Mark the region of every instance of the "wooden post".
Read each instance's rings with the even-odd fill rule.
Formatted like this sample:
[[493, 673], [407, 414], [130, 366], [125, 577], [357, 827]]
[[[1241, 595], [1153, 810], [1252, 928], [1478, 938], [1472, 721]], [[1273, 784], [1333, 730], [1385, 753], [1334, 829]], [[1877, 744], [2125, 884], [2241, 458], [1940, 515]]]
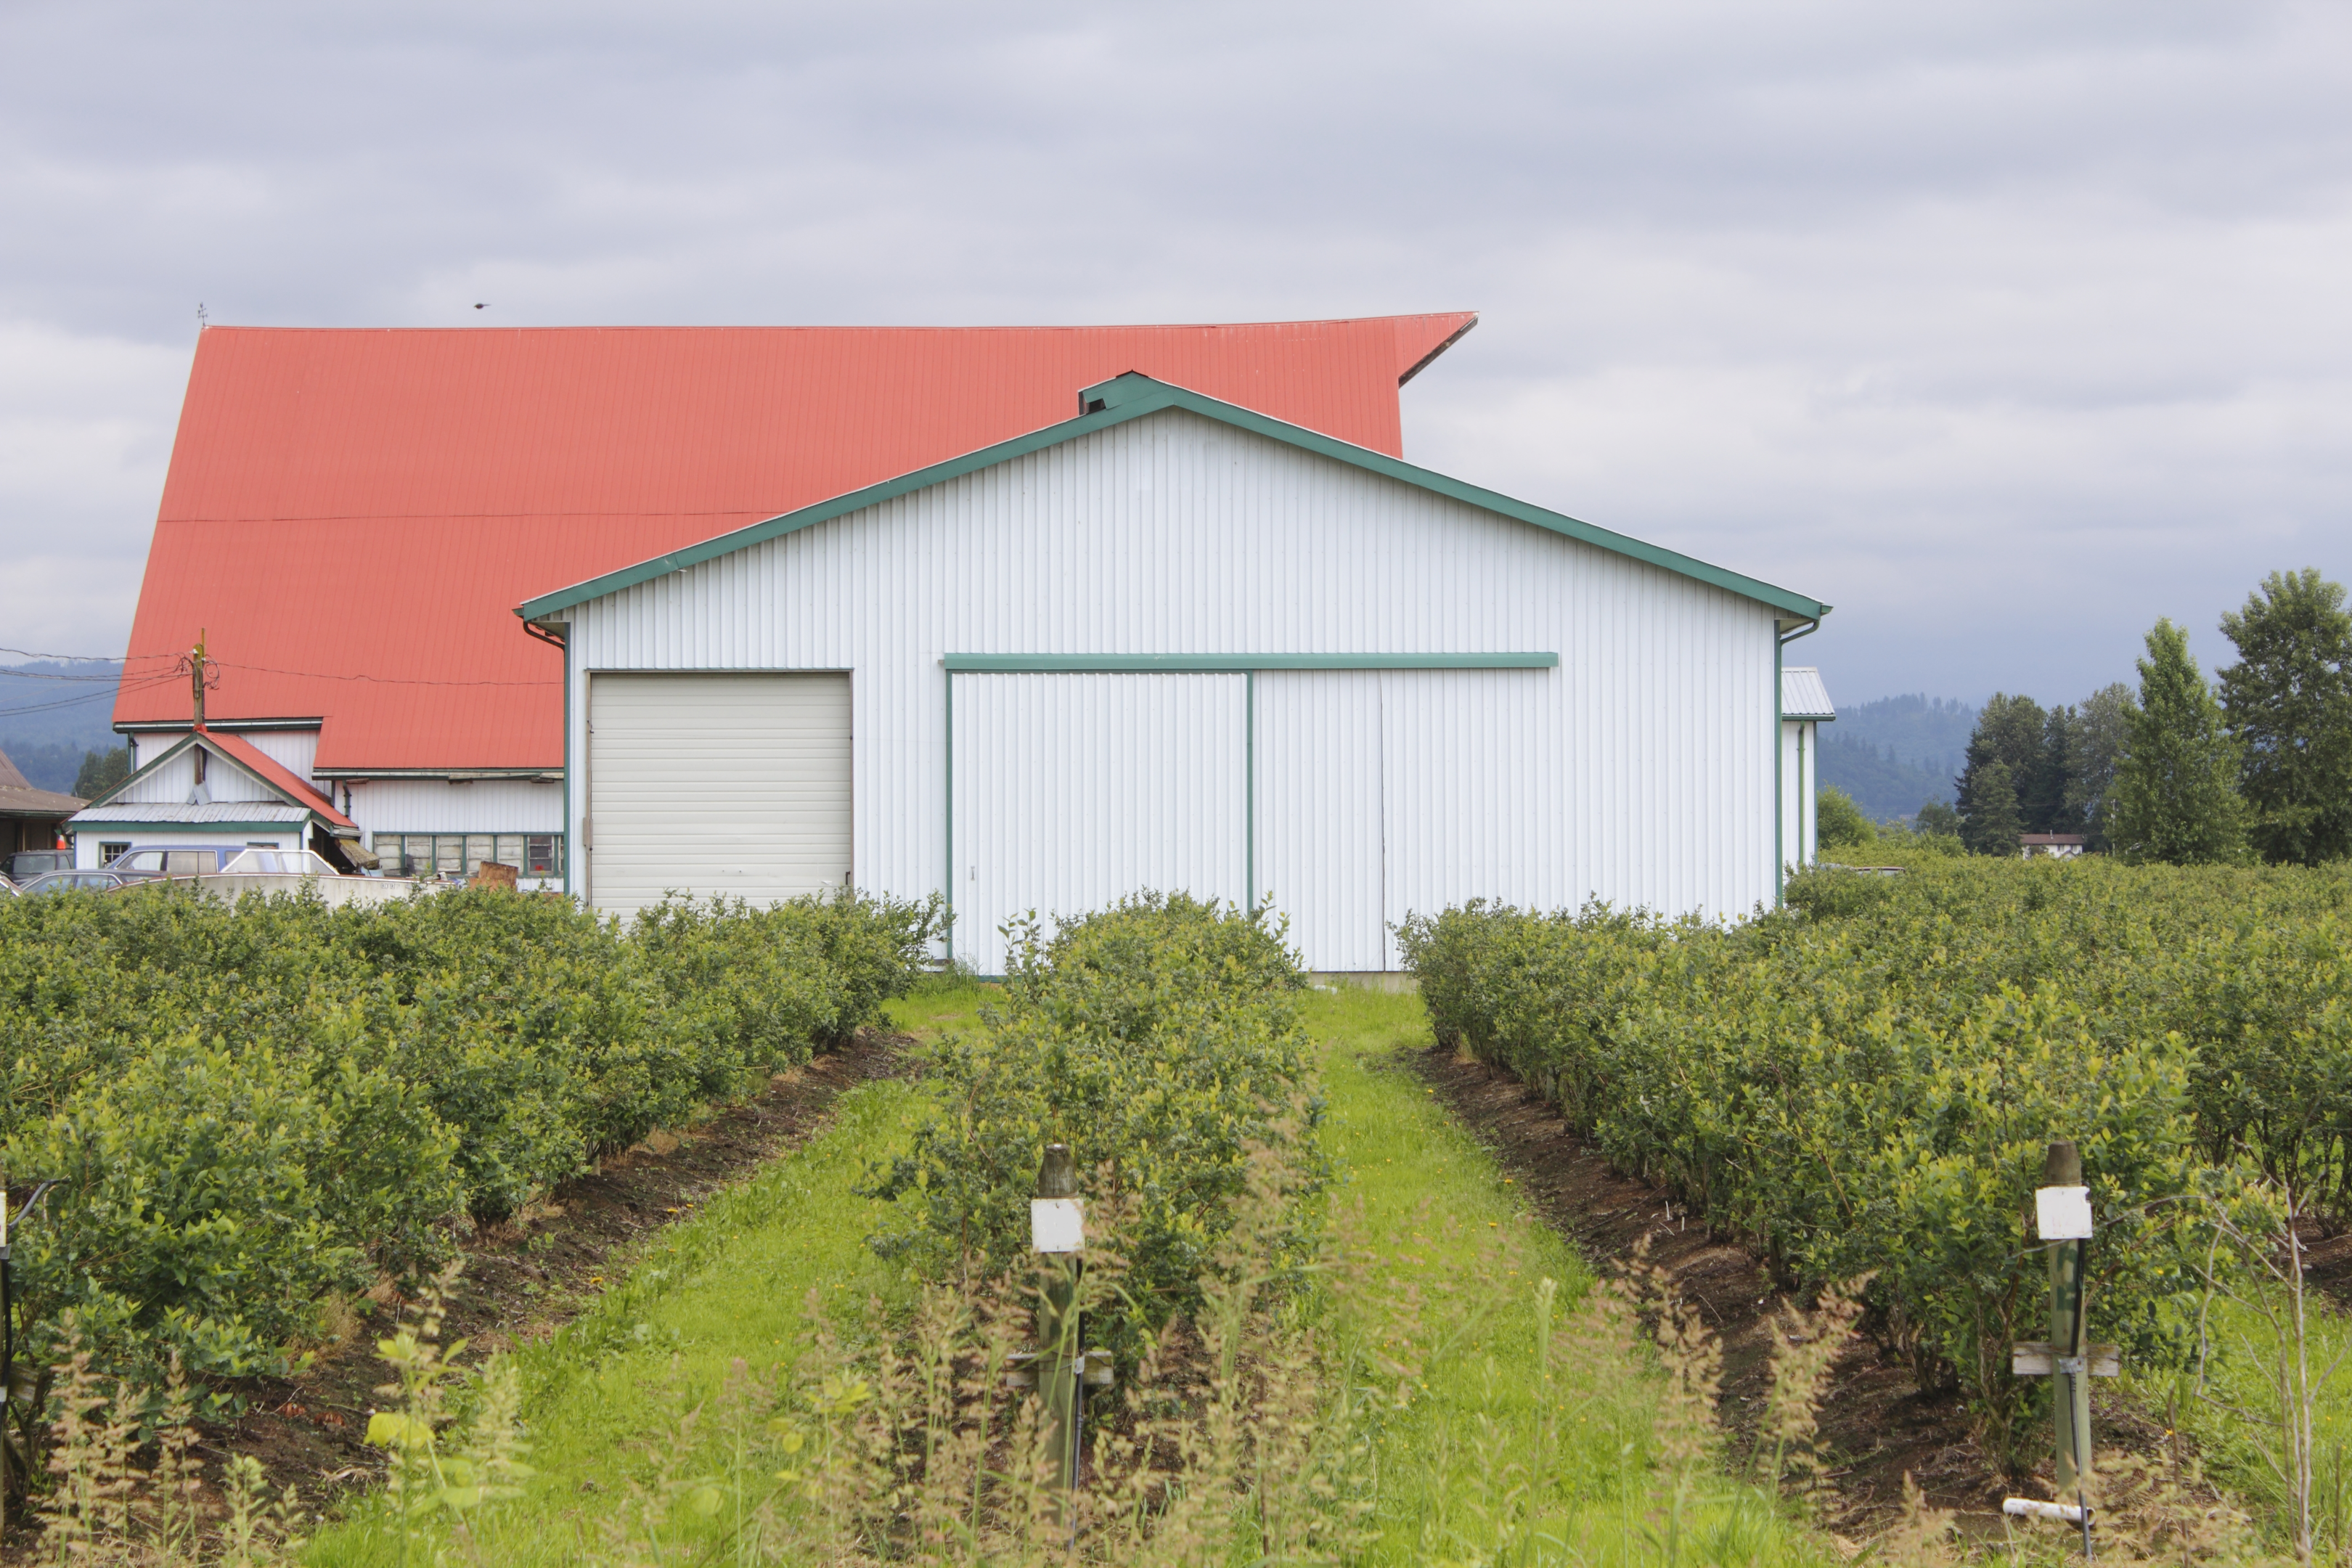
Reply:
[[[2056, 1455], [2056, 1489], [2061, 1493], [2083, 1490], [2093, 1466], [2085, 1325], [2087, 1303], [2084, 1276], [2088, 1235], [2044, 1240], [2051, 1289], [2051, 1340], [2053, 1362], [2053, 1396]], [[2062, 1141], [2050, 1143], [2045, 1159], [2044, 1188], [2072, 1189], [2084, 1186], [2080, 1152], [2073, 1142]]]
[[1055, 1143], [1045, 1150], [1032, 1205], [1033, 1245], [1049, 1270], [1037, 1319], [1036, 1378], [1044, 1407], [1045, 1441], [1053, 1466], [1048, 1486], [1066, 1493], [1078, 1485], [1083, 1405], [1080, 1313], [1076, 1307], [1077, 1287], [1082, 1268], [1083, 1224], [1074, 1163], [1066, 1145]]

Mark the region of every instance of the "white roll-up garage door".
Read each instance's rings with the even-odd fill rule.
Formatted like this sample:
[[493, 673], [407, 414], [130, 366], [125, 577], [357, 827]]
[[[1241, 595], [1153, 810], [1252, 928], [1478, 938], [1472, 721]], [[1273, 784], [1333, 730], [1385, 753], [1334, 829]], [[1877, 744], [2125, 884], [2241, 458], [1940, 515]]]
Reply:
[[757, 904], [840, 887], [851, 878], [851, 711], [847, 674], [596, 674], [591, 675], [588, 773], [588, 892], [595, 909], [625, 913], [657, 901], [668, 891], [743, 898]]
[[952, 861], [955, 952], [982, 973], [1003, 973], [1005, 946], [998, 927], [1032, 909], [1043, 917], [1078, 915], [1147, 889], [1239, 903], [1245, 898], [1247, 867], [1246, 683], [1240, 674], [961, 673], [953, 677]]

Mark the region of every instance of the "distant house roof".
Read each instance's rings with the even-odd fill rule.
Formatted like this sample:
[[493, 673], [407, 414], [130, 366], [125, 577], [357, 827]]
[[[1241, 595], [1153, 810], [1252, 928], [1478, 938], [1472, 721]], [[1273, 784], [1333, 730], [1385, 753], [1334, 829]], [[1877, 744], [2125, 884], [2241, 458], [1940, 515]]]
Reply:
[[2025, 833], [2020, 835], [2021, 846], [2061, 847], [2084, 845], [2087, 840], [2084, 835], [2042, 833]]
[[[73, 826], [142, 823], [157, 825], [313, 820], [340, 837], [356, 836], [356, 825], [304, 780], [239, 736], [204, 729], [184, 734], [175, 742], [165, 747], [131, 776], [73, 815]], [[199, 746], [232, 765], [217, 785], [207, 780], [206, 799], [163, 800], [125, 800], [124, 795], [148, 793], [142, 787], [193, 747]], [[219, 798], [233, 787], [248, 791], [242, 798]]]
[[[783, 328], [320, 331], [214, 327], [200, 337], [128, 651], [134, 668], [159, 668], [204, 636], [221, 677], [206, 705], [215, 721], [280, 720], [320, 724], [316, 768], [327, 775], [414, 770], [552, 770], [563, 765], [561, 654], [518, 633], [509, 615], [515, 603], [1070, 417], [1077, 389], [1135, 369], [1391, 457], [1402, 450], [1398, 387], [1476, 322], [1458, 313], [1232, 325], [1050, 328]], [[119, 729], [185, 725], [186, 695], [172, 679], [126, 684], [113, 716]]]
[[60, 818], [71, 814], [84, 804], [78, 796], [43, 790], [32, 786], [11, 759], [0, 751], [0, 818]]
[[1817, 667], [1786, 667], [1781, 673], [1781, 711], [1783, 719], [1824, 721], [1833, 721], [1836, 715]]
[[1725, 589], [1801, 619], [1820, 619], [1832, 607], [1798, 594], [1350, 444], [1132, 372], [1084, 390], [1078, 396], [1082, 416], [643, 562], [524, 603], [514, 612], [528, 621], [553, 617], [576, 605], [894, 498], [1152, 414], [1178, 409], [1302, 449]]

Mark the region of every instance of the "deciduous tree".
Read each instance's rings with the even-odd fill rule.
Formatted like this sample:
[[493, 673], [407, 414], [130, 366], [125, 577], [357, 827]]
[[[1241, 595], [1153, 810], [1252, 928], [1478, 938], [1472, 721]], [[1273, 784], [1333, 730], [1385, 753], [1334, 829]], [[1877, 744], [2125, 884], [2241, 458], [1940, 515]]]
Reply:
[[2241, 661], [2216, 671], [2229, 731], [2241, 748], [2241, 789], [2249, 809], [2248, 837], [2267, 861], [2315, 864], [2352, 855], [2352, 616], [2345, 610], [2345, 588], [2308, 568], [2299, 572], [2270, 574], [2240, 611], [2222, 615], [2221, 627], [2237, 647]]

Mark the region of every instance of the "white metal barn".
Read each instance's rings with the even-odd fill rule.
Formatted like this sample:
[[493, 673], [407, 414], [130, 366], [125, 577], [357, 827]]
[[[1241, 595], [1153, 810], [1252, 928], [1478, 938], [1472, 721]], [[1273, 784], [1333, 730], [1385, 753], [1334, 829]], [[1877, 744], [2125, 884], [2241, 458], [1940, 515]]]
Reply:
[[1781, 681], [1783, 847], [1786, 858], [1793, 866], [1811, 866], [1818, 862], [1819, 724], [1835, 721], [1835, 712], [1817, 667], [1783, 667]]
[[1001, 923], [1027, 910], [1074, 914], [1144, 888], [1277, 907], [1310, 968], [1360, 973], [1398, 967], [1395, 922], [1477, 896], [1550, 909], [1591, 900], [1734, 917], [1775, 901], [1783, 868], [1780, 647], [1827, 613], [1821, 603], [1182, 389], [1132, 374], [1080, 393], [1081, 416], [526, 603], [517, 614], [565, 641], [571, 889], [602, 910], [630, 911], [672, 889], [763, 900], [843, 884], [952, 902], [955, 953], [985, 973], [1003, 968]]

